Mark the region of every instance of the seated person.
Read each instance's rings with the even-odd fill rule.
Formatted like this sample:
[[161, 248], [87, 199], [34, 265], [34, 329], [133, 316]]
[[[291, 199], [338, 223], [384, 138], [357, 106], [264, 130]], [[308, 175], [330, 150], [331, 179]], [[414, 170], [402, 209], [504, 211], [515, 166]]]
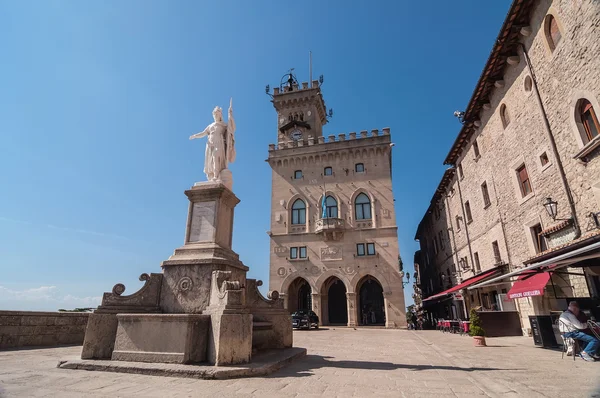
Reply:
[[588, 343], [580, 355], [585, 361], [594, 361], [594, 358], [600, 358], [598, 355], [598, 350], [600, 347], [600, 340], [583, 332], [588, 328], [587, 323], [581, 322], [578, 318], [580, 311], [578, 303], [572, 300], [569, 304], [568, 309], [560, 315], [559, 330], [564, 338], [571, 338]]

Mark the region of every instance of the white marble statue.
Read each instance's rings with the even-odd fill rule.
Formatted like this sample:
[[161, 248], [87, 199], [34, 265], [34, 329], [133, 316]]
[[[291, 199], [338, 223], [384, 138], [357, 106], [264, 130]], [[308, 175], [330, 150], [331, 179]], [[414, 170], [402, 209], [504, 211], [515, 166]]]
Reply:
[[231, 98], [228, 113], [228, 120], [226, 124], [223, 120], [222, 109], [218, 106], [214, 108], [213, 113], [214, 122], [209, 125], [201, 132], [190, 136], [190, 140], [203, 137], [208, 136], [205, 153], [204, 173], [206, 174], [208, 181], [221, 182], [231, 189], [233, 183], [230, 170], [227, 168], [228, 164], [234, 162], [236, 156], [234, 135], [235, 129], [235, 122], [233, 117], [232, 102]]

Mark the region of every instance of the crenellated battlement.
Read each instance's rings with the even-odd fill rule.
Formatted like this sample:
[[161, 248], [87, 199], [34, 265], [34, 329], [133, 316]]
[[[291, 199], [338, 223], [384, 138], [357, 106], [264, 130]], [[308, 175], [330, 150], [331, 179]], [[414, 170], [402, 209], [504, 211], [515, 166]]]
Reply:
[[273, 91], [273, 95], [275, 96], [286, 93], [291, 92], [296, 92], [304, 90], [308, 90], [315, 89], [319, 88], [320, 85], [318, 80], [313, 80], [312, 85], [312, 87], [309, 87], [309, 82], [302, 82], [300, 87], [299, 88], [298, 84], [294, 84], [291, 88], [288, 86], [283, 86], [283, 91], [279, 88], [274, 88]]
[[346, 141], [361, 141], [366, 142], [374, 139], [378, 139], [378, 137], [389, 136], [391, 135], [389, 127], [385, 127], [381, 131], [377, 129], [367, 130], [363, 130], [358, 133], [354, 132], [351, 132], [347, 134], [343, 133], [337, 135], [321, 136], [316, 137], [310, 136], [306, 139], [296, 141], [290, 140], [276, 144], [269, 144], [269, 152], [295, 148], [308, 146], [329, 145]]

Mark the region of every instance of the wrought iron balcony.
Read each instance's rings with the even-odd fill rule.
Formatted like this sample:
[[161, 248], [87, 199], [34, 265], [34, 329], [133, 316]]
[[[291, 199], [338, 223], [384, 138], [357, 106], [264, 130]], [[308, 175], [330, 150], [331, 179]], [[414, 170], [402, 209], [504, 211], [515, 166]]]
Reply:
[[326, 240], [337, 240], [342, 237], [345, 229], [345, 223], [343, 219], [337, 218], [321, 218], [316, 220], [315, 225], [315, 234], [323, 234]]

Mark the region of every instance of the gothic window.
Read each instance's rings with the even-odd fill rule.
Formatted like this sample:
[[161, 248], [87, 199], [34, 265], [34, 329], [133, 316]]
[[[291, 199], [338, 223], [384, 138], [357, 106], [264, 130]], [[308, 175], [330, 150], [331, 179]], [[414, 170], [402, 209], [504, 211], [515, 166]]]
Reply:
[[371, 203], [369, 198], [365, 193], [360, 193], [355, 200], [355, 219], [360, 220], [371, 219]]
[[331, 196], [327, 196], [325, 200], [325, 212], [326, 218], [338, 218], [338, 205], [336, 199]]
[[363, 173], [365, 171], [364, 164], [362, 163], [359, 163], [355, 164], [355, 172], [359, 173]]
[[328, 167], [330, 166], [324, 168], [324, 176], [332, 176], [333, 174], [332, 167]]
[[546, 39], [549, 47], [552, 52], [555, 50], [562, 37], [556, 18], [552, 15], [548, 14], [545, 19], [544, 27]]
[[292, 208], [292, 224], [306, 224], [306, 206], [304, 201], [300, 199], [298, 199], [293, 203]]
[[502, 123], [503, 128], [506, 129], [506, 128], [510, 123], [511, 120], [510, 119], [509, 113], [505, 104], [502, 104], [500, 108], [500, 115]]
[[579, 115], [585, 134], [582, 136], [585, 145], [599, 135], [600, 129], [600, 124], [594, 109], [591, 103], [585, 99], [581, 99], [579, 107]]

